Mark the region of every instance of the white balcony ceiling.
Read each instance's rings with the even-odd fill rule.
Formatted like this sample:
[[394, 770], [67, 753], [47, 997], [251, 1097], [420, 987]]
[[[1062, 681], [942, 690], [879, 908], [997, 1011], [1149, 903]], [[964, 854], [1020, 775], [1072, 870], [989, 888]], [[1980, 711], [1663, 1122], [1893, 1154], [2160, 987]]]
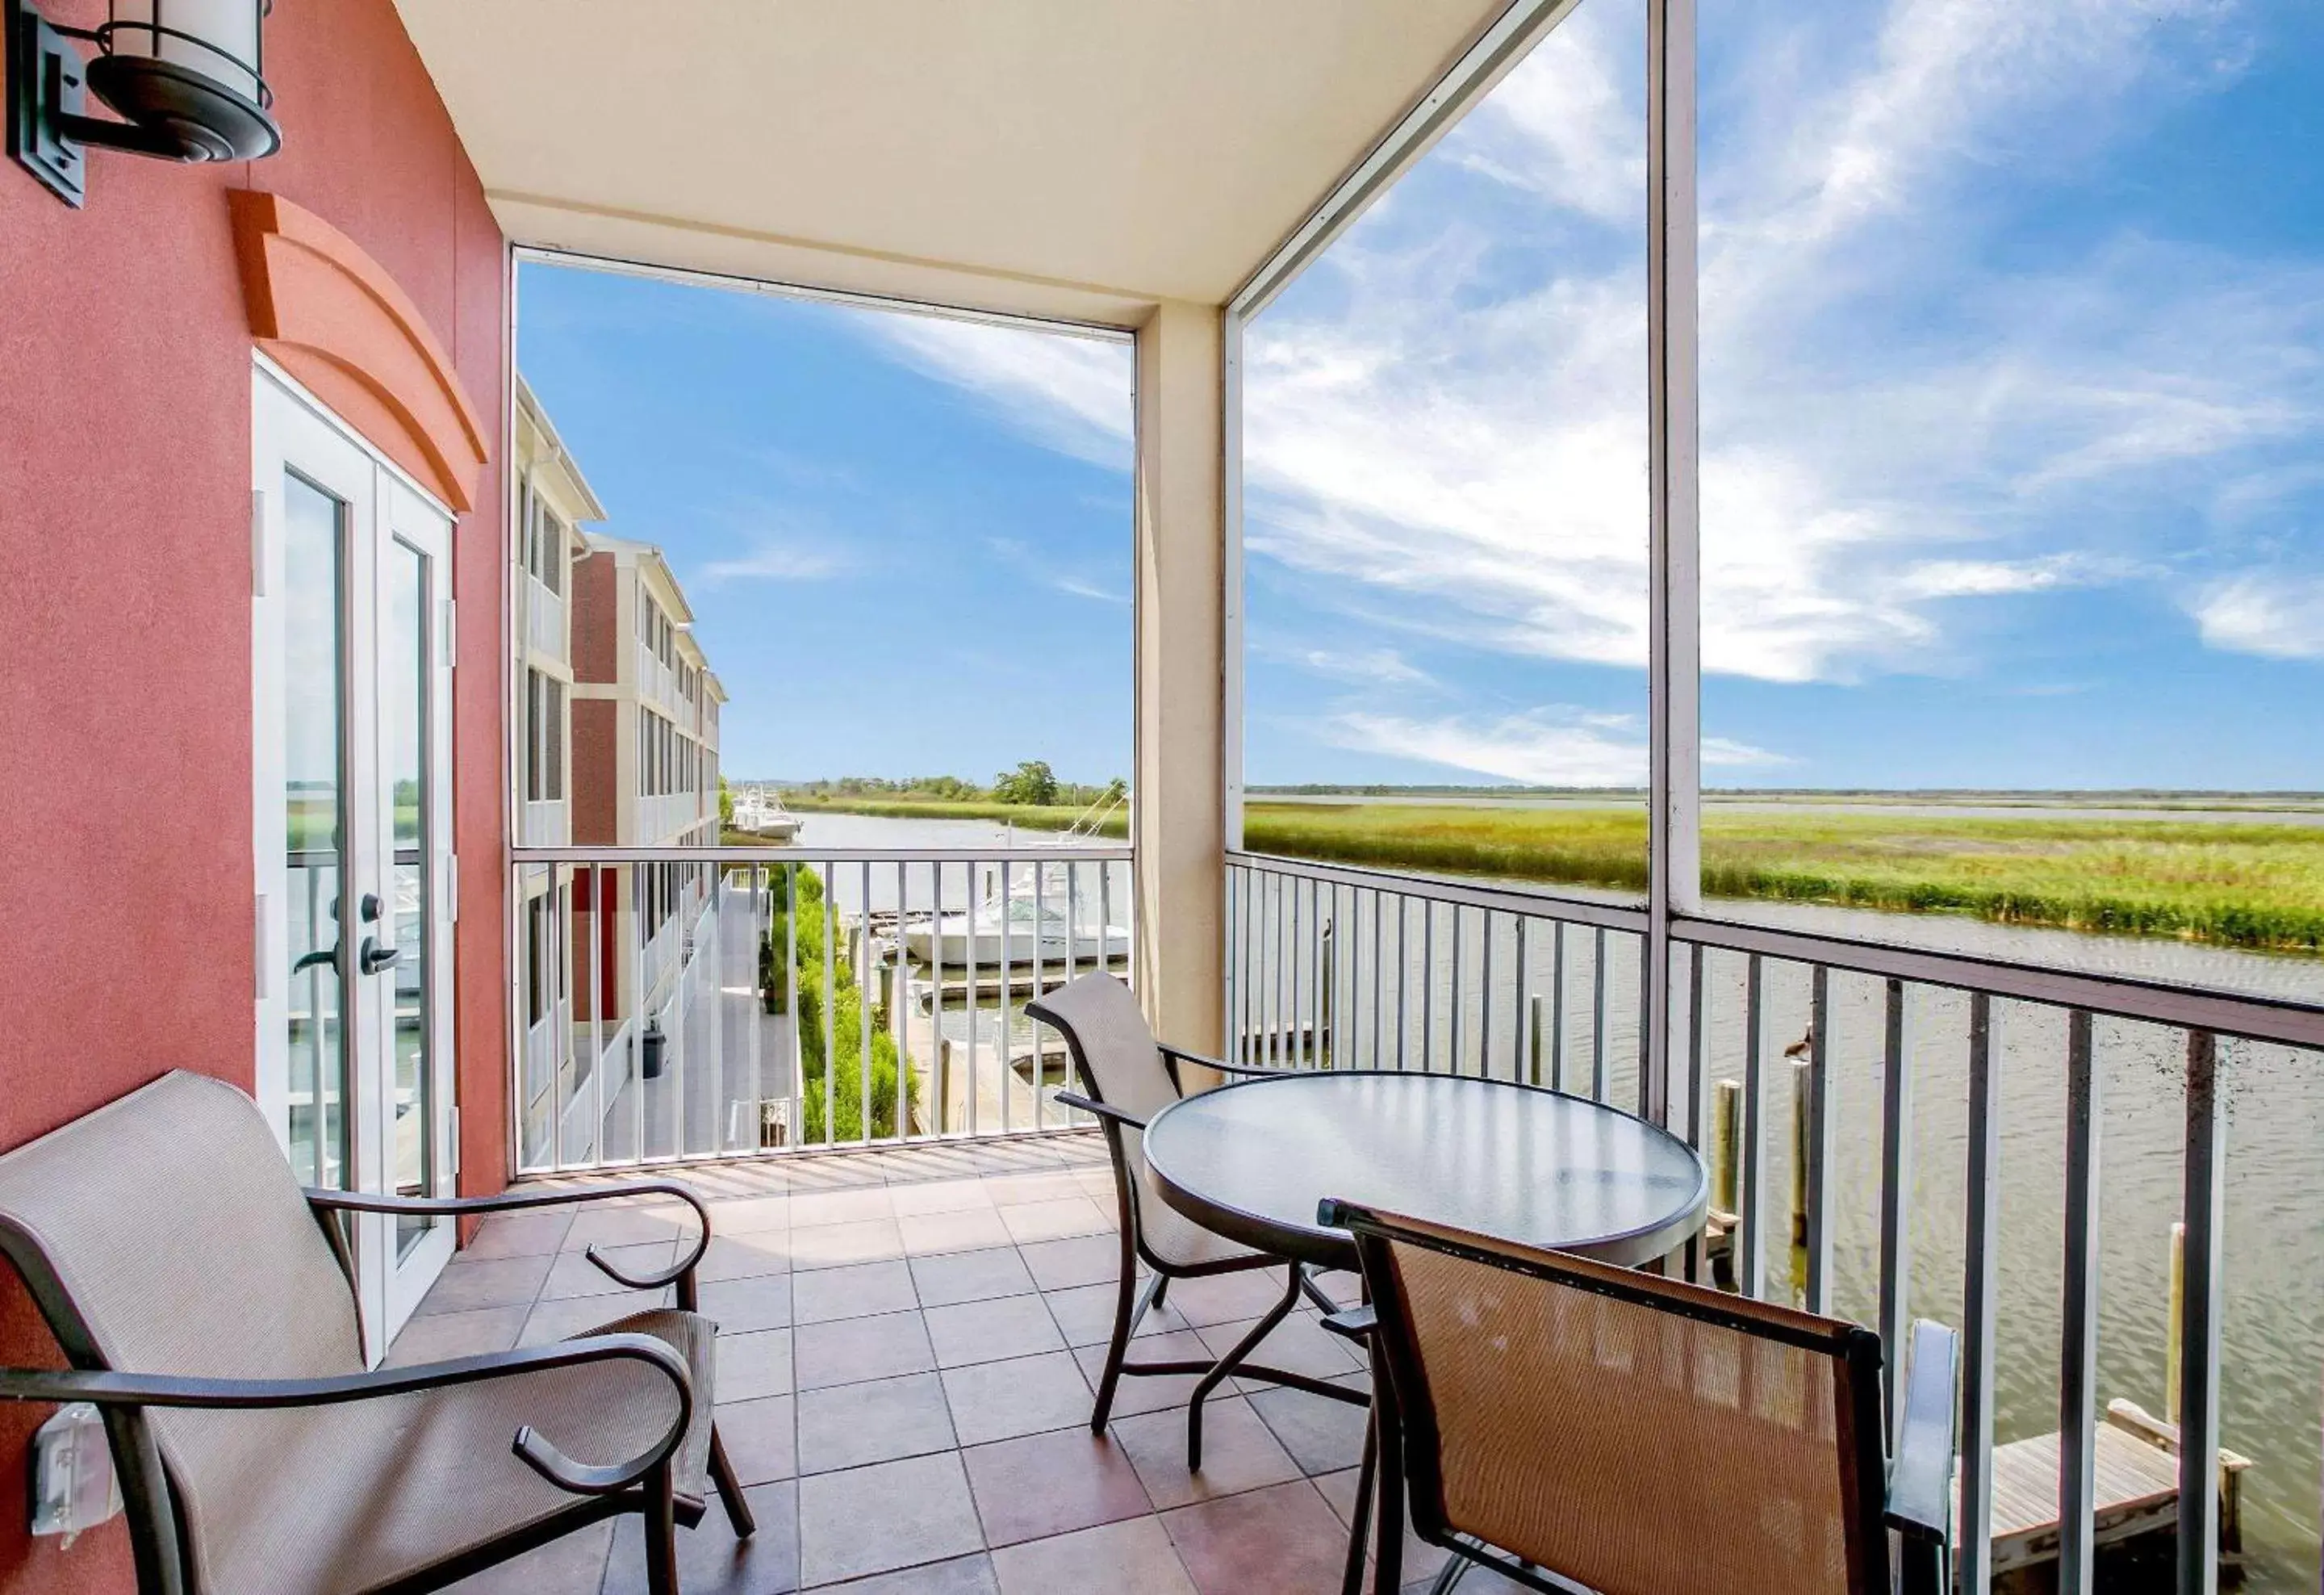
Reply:
[[1452, 63], [1507, 0], [659, 0], [649, 5], [585, 0], [397, 0], [506, 230], [515, 241], [826, 287], [1128, 325], [1159, 298], [1221, 303]]

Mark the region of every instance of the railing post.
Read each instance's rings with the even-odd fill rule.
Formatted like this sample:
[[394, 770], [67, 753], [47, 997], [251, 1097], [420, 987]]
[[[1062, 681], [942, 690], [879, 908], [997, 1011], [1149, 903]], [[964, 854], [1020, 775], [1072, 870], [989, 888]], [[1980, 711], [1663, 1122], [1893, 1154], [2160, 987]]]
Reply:
[[[1610, 1096], [1606, 1031], [1608, 1023], [1606, 957], [1608, 940], [1606, 929], [1601, 925], [1594, 929], [1592, 961], [1591, 1073], [1591, 1098], [1601, 1104], [1607, 1104]], [[1646, 965], [1653, 963], [1651, 946]], [[1642, 978], [1646, 978], [1647, 970], [1642, 967]]]
[[1991, 999], [1980, 991], [1969, 996], [1969, 1079], [1960, 1504], [1958, 1564], [1960, 1595], [1987, 1595], [1991, 1581], [1992, 1461], [1995, 1434], [1996, 1290], [1998, 1201], [1999, 1131]]
[[1318, 960], [1316, 1004], [1318, 1062], [1324, 1069], [1338, 1067], [1338, 1039], [1334, 1026], [1334, 1009], [1337, 987], [1336, 930], [1338, 893], [1335, 886], [1333, 894], [1333, 914], [1321, 931]]
[[1513, 1050], [1512, 1079], [1529, 1077], [1532, 1083], [1538, 1084], [1537, 1049], [1537, 1009], [1530, 1001], [1528, 931], [1531, 916], [1520, 913], [1516, 919], [1515, 930], [1512, 1024], [1517, 1035]]
[[1550, 1071], [1552, 1086], [1562, 1092], [1565, 1088], [1565, 1058], [1567, 958], [1566, 923], [1563, 920], [1554, 922], [1553, 931], [1553, 965], [1551, 1010]]
[[2179, 1422], [2178, 1590], [2181, 1595], [2216, 1595], [2221, 1529], [2219, 1477], [2220, 1425], [2218, 1396], [2222, 1290], [2219, 1259], [2223, 1236], [2225, 1126], [2218, 1101], [2218, 1038], [2208, 1031], [2192, 1031], [2187, 1047], [2182, 1211], [2184, 1229], [2184, 1318], [2176, 1390]]
[[2099, 1162], [2099, 1081], [2093, 1062], [2091, 1015], [2086, 1010], [2070, 1012], [2068, 1053], [2067, 1176], [2064, 1211], [2064, 1292], [2061, 1378], [2059, 1509], [2060, 1513], [2060, 1595], [2091, 1595], [2094, 1577], [2095, 1439], [2099, 1262], [2096, 1213]]
[[1829, 997], [1830, 969], [1818, 964], [1812, 975], [1812, 1033], [1807, 1108], [1804, 1201], [1805, 1294], [1809, 1312], [1829, 1312], [1832, 1281], [1833, 1241], [1830, 1219], [1833, 1119], [1831, 1110], [1831, 1078], [1830, 1057], [1831, 1026]]
[[1371, 1025], [1370, 1067], [1376, 1070], [1384, 1067], [1382, 1044], [1384, 995], [1382, 960], [1386, 942], [1382, 920], [1386, 894], [1375, 888], [1370, 894], [1372, 937]]
[[1901, 1408], [1898, 1402], [1897, 1372], [1903, 1359], [1909, 1323], [1911, 1246], [1910, 1221], [1914, 1124], [1912, 1069], [1906, 1045], [1906, 995], [1903, 980], [1889, 979], [1884, 990], [1883, 1110], [1878, 1328], [1887, 1352], [1882, 1367], [1892, 1444], [1901, 1433]]
[[822, 998], [822, 1026], [824, 1034], [823, 1071], [825, 1144], [836, 1140], [835, 1056], [838, 1008], [835, 973], [835, 947], [839, 929], [835, 887], [836, 866], [825, 863], [821, 876], [824, 974]]
[[[1763, 966], [1759, 954], [1748, 954], [1744, 1003], [1745, 1073], [1743, 1086], [1746, 1143], [1743, 1149], [1741, 1192], [1736, 1247], [1738, 1291], [1756, 1300], [1764, 1294], [1762, 1194], [1762, 1147], [1766, 1098], [1763, 1060], [1762, 1009]], [[1696, 956], [1702, 956], [1705, 950], [1697, 944]]]

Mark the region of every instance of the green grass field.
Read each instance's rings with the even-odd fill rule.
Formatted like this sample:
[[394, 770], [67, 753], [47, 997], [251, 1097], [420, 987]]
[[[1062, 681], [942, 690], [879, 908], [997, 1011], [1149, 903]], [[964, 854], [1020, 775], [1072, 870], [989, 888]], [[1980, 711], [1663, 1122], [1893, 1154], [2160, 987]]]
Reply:
[[[1710, 804], [1703, 817], [1704, 890], [1714, 895], [1967, 915], [1997, 923], [2169, 937], [2227, 946], [2310, 952], [2324, 950], [2324, 826], [2080, 816], [2055, 809], [2005, 818], [1891, 813], [1739, 811]], [[1254, 851], [1392, 868], [1643, 891], [1646, 874], [1645, 814], [1637, 808], [1251, 802], [1246, 808], [1246, 845]], [[818, 805], [895, 817], [1008, 820], [1029, 829], [1064, 829], [1073, 812], [992, 804], [896, 803]]]

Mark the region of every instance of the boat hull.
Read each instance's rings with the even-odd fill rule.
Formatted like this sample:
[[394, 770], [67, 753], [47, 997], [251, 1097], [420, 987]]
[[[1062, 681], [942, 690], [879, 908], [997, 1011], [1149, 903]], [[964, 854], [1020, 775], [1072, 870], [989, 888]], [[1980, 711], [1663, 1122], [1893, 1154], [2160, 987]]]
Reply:
[[[903, 940], [909, 953], [918, 962], [952, 967], [1030, 967], [1038, 961], [1046, 965], [1063, 965], [1070, 960], [1086, 962], [1097, 962], [1100, 937], [1094, 926], [1070, 938], [1051, 932], [1038, 938], [1019, 930], [1004, 938], [998, 929], [963, 930], [949, 925], [935, 930], [923, 926], [907, 930]], [[1110, 962], [1128, 957], [1130, 941], [1124, 927], [1108, 927], [1102, 939], [1104, 958]]]

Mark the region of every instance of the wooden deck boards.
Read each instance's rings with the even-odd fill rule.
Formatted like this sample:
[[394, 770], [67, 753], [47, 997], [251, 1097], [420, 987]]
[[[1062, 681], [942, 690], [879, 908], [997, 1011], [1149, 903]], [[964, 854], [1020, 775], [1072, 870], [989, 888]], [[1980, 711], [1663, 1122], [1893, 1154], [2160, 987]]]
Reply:
[[[1996, 1572], [2052, 1559], [2058, 1554], [2060, 1437], [2052, 1433], [1996, 1448], [1992, 1531]], [[2096, 1543], [2103, 1544], [2164, 1527], [2175, 1523], [2178, 1494], [2178, 1460], [2169, 1452], [2103, 1421], [2096, 1428]]]

